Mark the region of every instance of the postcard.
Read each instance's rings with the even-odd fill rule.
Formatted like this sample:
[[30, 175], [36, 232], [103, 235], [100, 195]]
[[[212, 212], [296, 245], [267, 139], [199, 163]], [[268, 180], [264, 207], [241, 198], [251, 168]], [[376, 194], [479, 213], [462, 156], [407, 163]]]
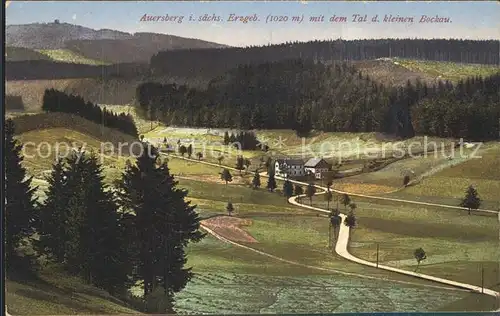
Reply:
[[232, 314], [318, 314], [478, 312], [500, 312], [500, 6], [496, 2], [319, 1], [289, 2], [237, 1], [9, 1], [5, 2], [4, 195], [5, 315]]

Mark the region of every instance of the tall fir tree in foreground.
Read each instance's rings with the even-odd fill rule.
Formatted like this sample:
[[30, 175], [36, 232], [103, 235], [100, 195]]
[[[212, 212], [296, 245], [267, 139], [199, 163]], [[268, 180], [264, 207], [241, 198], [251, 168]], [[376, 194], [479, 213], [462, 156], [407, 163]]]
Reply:
[[86, 203], [85, 202], [86, 212], [82, 227], [84, 234], [83, 238], [84, 252], [86, 253], [85, 262], [86, 278], [94, 284], [109, 291], [111, 293], [115, 293], [122, 290], [128, 286], [128, 274], [130, 273], [131, 267], [126, 250], [125, 237], [120, 225], [120, 218], [118, 212], [118, 207], [113, 194], [104, 182], [103, 170], [95, 153], [89, 155], [84, 157], [83, 162], [84, 187], [82, 188], [85, 193]]
[[18, 251], [23, 241], [30, 239], [34, 231], [37, 212], [35, 204], [36, 200], [34, 193], [36, 189], [31, 187], [32, 177], [28, 177], [25, 169], [22, 165], [23, 158], [21, 154], [22, 146], [18, 141], [14, 139], [14, 122], [9, 118], [5, 123], [5, 151], [4, 155], [5, 161], [4, 169], [5, 173], [5, 219], [4, 236], [6, 273], [11, 276], [16, 273], [16, 276], [25, 275], [32, 267], [30, 258], [19, 254]]
[[[120, 201], [123, 208], [129, 210], [134, 215], [129, 218], [131, 228], [135, 233], [135, 245], [131, 245], [131, 249], [137, 249], [137, 251], [129, 254], [137, 265], [138, 269], [133, 279], [143, 281], [144, 287], [144, 297], [145, 301], [158, 287], [162, 287], [167, 300], [172, 303], [174, 294], [184, 288], [193, 275], [190, 268], [184, 268], [187, 260], [184, 248], [189, 242], [198, 242], [205, 236], [200, 231], [200, 218], [191, 203], [186, 201], [187, 191], [176, 187], [178, 183], [171, 174], [166, 163], [157, 164], [158, 155], [156, 149], [149, 144], [143, 143], [145, 147], [143, 154], [137, 158], [136, 164], [125, 171], [120, 188]], [[163, 310], [153, 312], [172, 312], [172, 304]]]
[[73, 274], [82, 276], [87, 282], [107, 290], [111, 293], [124, 290], [129, 285], [128, 278], [132, 268], [130, 263], [127, 259], [127, 245], [114, 198], [103, 181], [102, 168], [95, 154], [88, 154], [80, 151], [72, 154], [64, 162], [60, 160], [54, 164], [51, 176], [48, 180], [49, 186], [47, 193], [47, 198], [41, 208], [41, 212], [39, 228], [40, 232], [40, 248], [51, 254], [54, 261], [63, 265], [67, 270]]
[[58, 159], [52, 167], [51, 175], [46, 180], [49, 185], [48, 190], [45, 192], [46, 198], [40, 209], [40, 219], [38, 227], [39, 237], [38, 247], [40, 252], [48, 254], [57, 262], [63, 263], [65, 259], [65, 243], [67, 239], [66, 234], [66, 225], [68, 218], [68, 205], [70, 193], [66, 184], [66, 176], [64, 168], [64, 163], [62, 159]]

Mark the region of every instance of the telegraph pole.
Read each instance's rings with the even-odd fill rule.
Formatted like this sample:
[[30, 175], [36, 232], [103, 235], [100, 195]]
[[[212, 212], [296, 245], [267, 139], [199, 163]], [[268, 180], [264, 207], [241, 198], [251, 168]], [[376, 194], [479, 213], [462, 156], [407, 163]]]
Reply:
[[328, 247], [330, 248], [332, 245], [332, 224], [330, 220], [329, 223], [329, 238]]
[[152, 110], [151, 103], [149, 103], [149, 118], [151, 122], [151, 131], [153, 128], [153, 119]]
[[484, 267], [485, 266], [481, 265], [481, 293], [485, 294], [484, 293]]
[[[499, 229], [498, 242], [499, 242], [497, 252], [497, 256], [500, 256], [500, 206], [498, 209], [498, 224], [499, 226], [498, 231]], [[497, 275], [497, 279], [499, 285], [500, 283], [500, 258], [498, 261]], [[499, 306], [500, 304], [500, 296], [499, 298]]]
[[101, 118], [101, 137], [104, 133], [104, 117], [106, 109], [106, 107], [104, 106], [102, 111], [100, 112], [102, 113]]
[[379, 259], [379, 245], [377, 242], [377, 246], [376, 261], [376, 266], [378, 269]]

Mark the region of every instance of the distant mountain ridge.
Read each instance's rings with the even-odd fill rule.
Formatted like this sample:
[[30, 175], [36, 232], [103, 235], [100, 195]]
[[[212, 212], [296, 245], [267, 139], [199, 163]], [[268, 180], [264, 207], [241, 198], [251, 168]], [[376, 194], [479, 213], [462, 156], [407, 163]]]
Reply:
[[72, 40], [78, 40], [123, 39], [128, 39], [133, 38], [133, 35], [125, 32], [107, 29], [96, 30], [78, 25], [66, 23], [60, 23], [56, 21], [52, 23], [38, 23], [15, 25], [6, 25], [6, 46], [21, 47], [35, 49], [58, 49], [65, 48], [65, 42]]
[[187, 49], [224, 48], [229, 46], [222, 44], [195, 39], [164, 34], [143, 32], [134, 34], [110, 29], [103, 29], [97, 30], [82, 26], [68, 23], [62, 23], [57, 20], [51, 23], [37, 23], [17, 25], [7, 25], [5, 32], [5, 46], [47, 50], [64, 49], [69, 49], [91, 59], [96, 59], [112, 63], [143, 62], [149, 61], [152, 55], [160, 51], [168, 50]]

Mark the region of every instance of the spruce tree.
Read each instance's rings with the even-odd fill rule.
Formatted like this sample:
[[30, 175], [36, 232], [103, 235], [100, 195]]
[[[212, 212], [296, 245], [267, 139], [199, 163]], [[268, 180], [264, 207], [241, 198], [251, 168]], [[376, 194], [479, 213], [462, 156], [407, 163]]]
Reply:
[[294, 194], [297, 195], [302, 195], [304, 192], [303, 187], [297, 184], [296, 184], [294, 188]]
[[231, 216], [234, 211], [234, 207], [232, 203], [233, 202], [228, 201], [230, 202], [227, 203], [226, 210], [228, 214], [228, 216]]
[[294, 188], [293, 189], [293, 185], [288, 179], [284, 182], [283, 187], [283, 193], [286, 198], [290, 198], [293, 194]]
[[479, 198], [477, 190], [471, 185], [467, 188], [464, 199], [461, 201], [460, 206], [468, 209], [468, 214], [471, 215], [471, 210], [473, 209], [477, 209], [480, 207], [481, 203], [481, 199]]
[[131, 268], [129, 261], [127, 259], [126, 246], [123, 234], [119, 226], [118, 206], [112, 193], [104, 182], [103, 170], [96, 155], [92, 153], [84, 159], [84, 173], [83, 190], [86, 196], [85, 211], [85, 217], [83, 222], [82, 237], [85, 247], [86, 259], [85, 257], [87, 279], [95, 285], [105, 289], [112, 293], [125, 288], [127, 285], [127, 276], [130, 272]]
[[241, 175], [241, 171], [244, 169], [244, 165], [245, 161], [243, 157], [242, 156], [238, 156], [236, 162], [236, 166], [234, 167], [238, 170], [239, 170], [240, 175]]
[[270, 173], [268, 177], [267, 188], [270, 192], [273, 192], [277, 187], [277, 186], [274, 173]]
[[313, 183], [310, 183], [306, 188], [306, 196], [310, 199], [310, 203], [312, 206], [312, 200], [313, 196], [317, 193], [316, 188]]
[[[122, 207], [132, 212], [134, 216], [129, 217], [130, 225], [136, 236], [135, 243], [131, 248], [138, 249], [137, 253], [131, 254], [138, 267], [134, 280], [143, 280], [145, 300], [158, 286], [162, 287], [167, 300], [172, 301], [174, 293], [180, 291], [192, 277], [191, 269], [184, 267], [186, 261], [185, 248], [189, 242], [197, 242], [205, 236], [200, 231], [200, 219], [193, 206], [185, 200], [188, 191], [177, 188], [178, 183], [171, 174], [166, 163], [157, 165], [158, 153], [152, 145], [144, 143], [143, 155], [138, 157], [135, 165], [124, 172], [120, 187], [119, 200]], [[171, 312], [171, 310], [155, 311], [156, 312]]]
[[229, 170], [225, 168], [224, 168], [221, 173], [221, 180], [225, 181], [226, 187], [228, 183], [228, 182], [232, 182], [232, 176]]
[[256, 189], [261, 186], [260, 175], [258, 172], [258, 170], [256, 170], [254, 174], [254, 176], [252, 181], [252, 185], [254, 189]]
[[54, 260], [59, 263], [63, 263], [65, 258], [64, 244], [67, 239], [65, 235], [66, 231], [67, 214], [69, 194], [72, 193], [67, 190], [64, 163], [62, 159], [58, 159], [52, 168], [51, 175], [47, 179], [49, 186], [46, 192], [46, 198], [40, 209], [40, 219], [38, 227], [39, 236], [38, 248], [44, 253], [48, 253], [52, 255]]
[[14, 125], [13, 120], [9, 119], [5, 121], [5, 163], [4, 167], [5, 173], [5, 227], [4, 232], [5, 258], [6, 268], [8, 275], [12, 275], [12, 273], [21, 274], [32, 268], [31, 262], [22, 259], [18, 252], [21, 243], [32, 236], [37, 221], [36, 198], [33, 196], [36, 189], [31, 187], [32, 177], [28, 177], [25, 169], [22, 165], [23, 158], [21, 154], [22, 146], [18, 141], [14, 139]]
[[78, 275], [84, 274], [86, 263], [86, 255], [84, 243], [84, 222], [86, 209], [85, 205], [87, 201], [83, 183], [84, 179], [84, 171], [83, 150], [71, 154], [66, 160], [66, 189], [68, 193], [65, 220], [63, 224], [64, 230], [64, 250], [65, 257], [64, 262], [65, 266], [70, 273]]

